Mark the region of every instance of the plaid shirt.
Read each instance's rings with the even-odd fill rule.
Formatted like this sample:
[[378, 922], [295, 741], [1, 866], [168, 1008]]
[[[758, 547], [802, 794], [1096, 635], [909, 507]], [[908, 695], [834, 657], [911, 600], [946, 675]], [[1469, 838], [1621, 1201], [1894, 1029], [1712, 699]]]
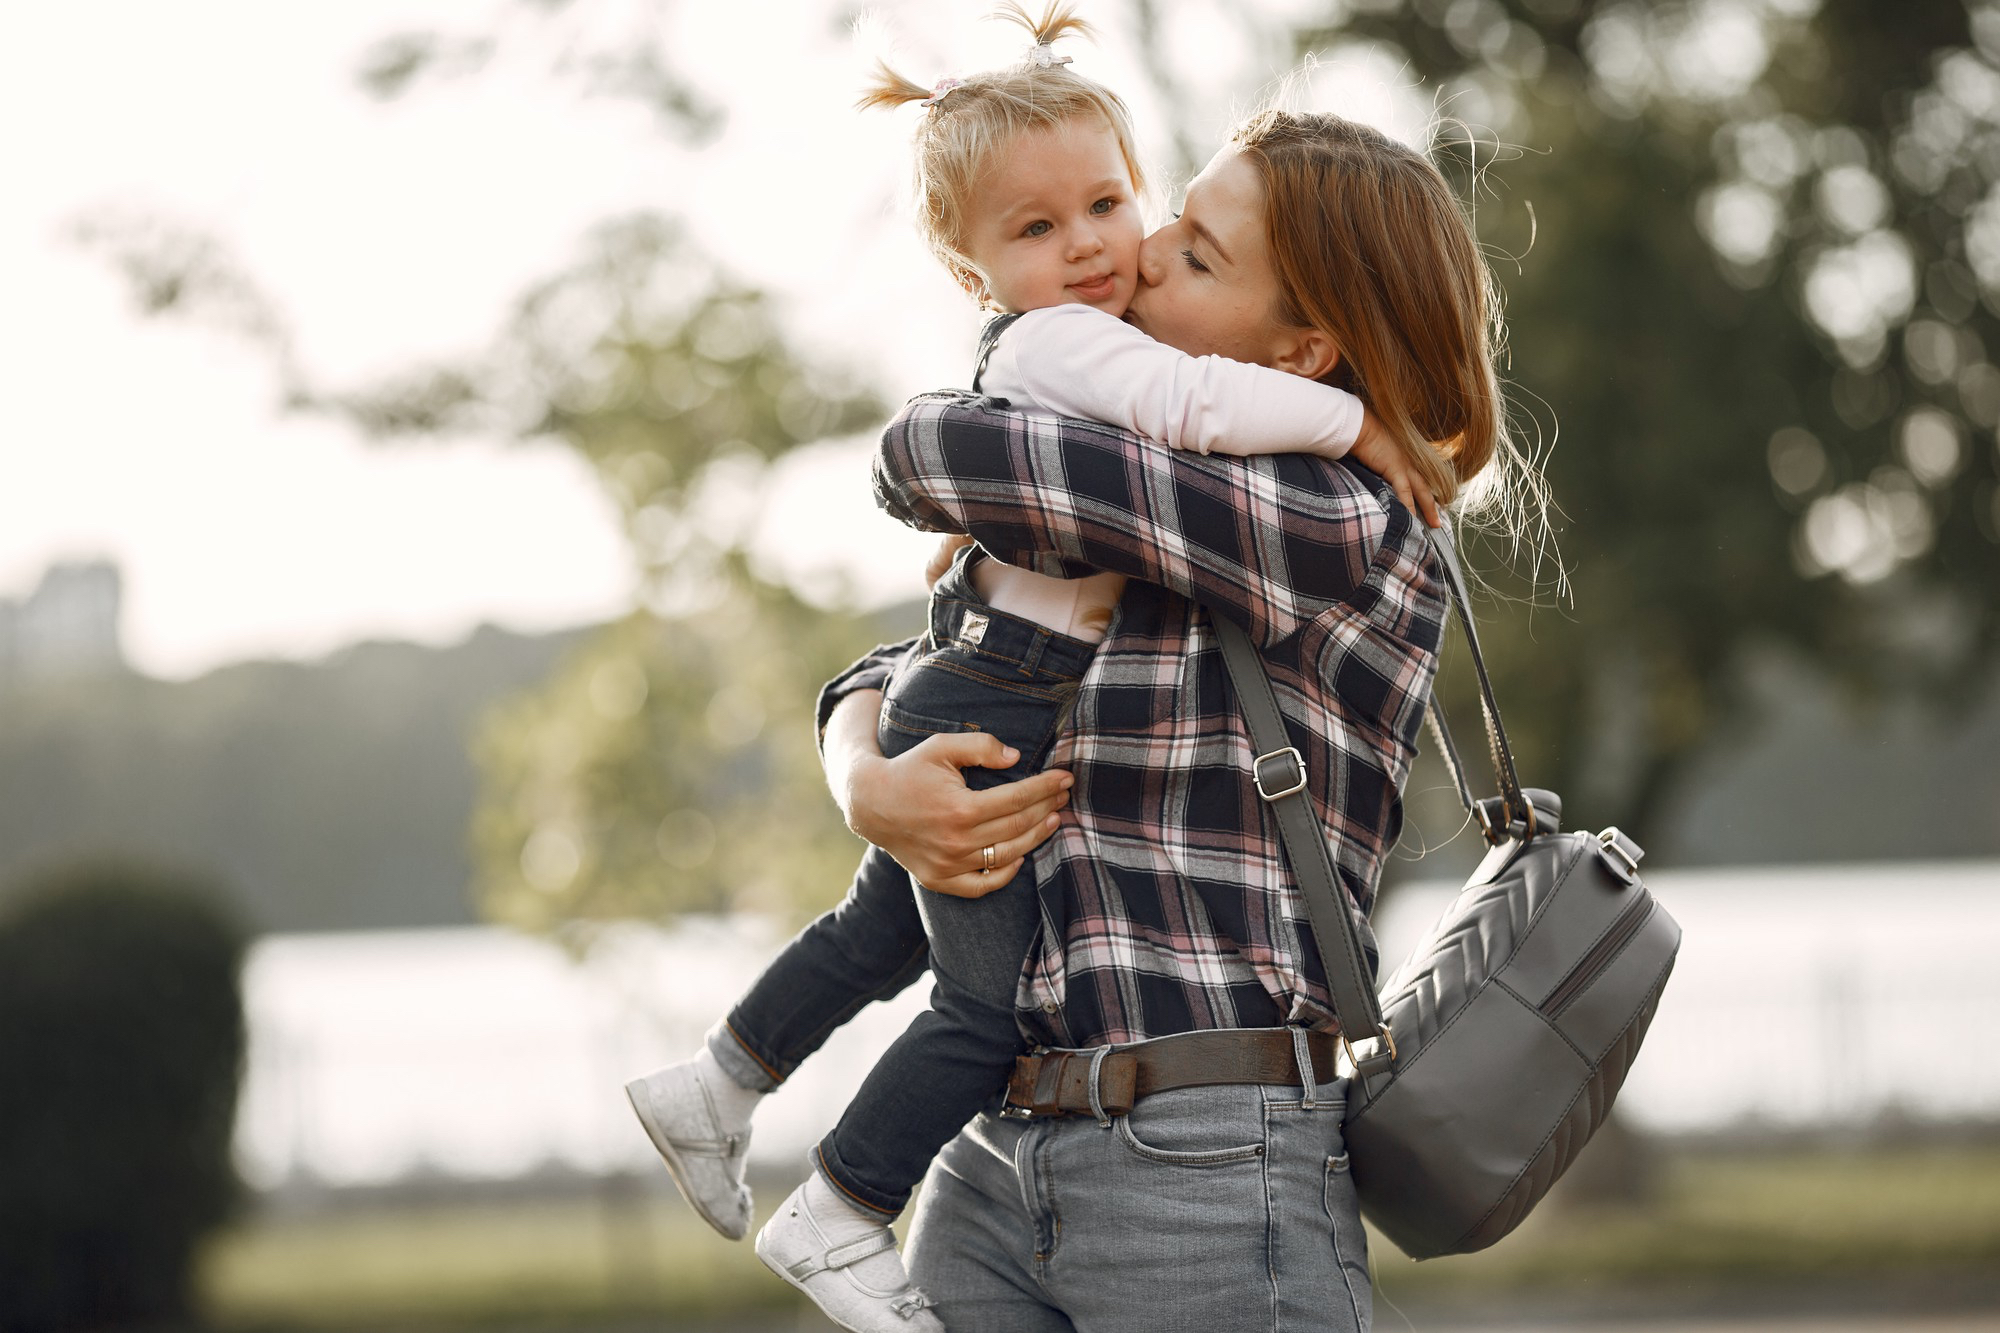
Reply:
[[[1082, 684], [1070, 725], [1049, 761], [1077, 779], [1061, 826], [1030, 860], [1045, 919], [1017, 995], [1029, 1030], [1048, 1045], [1085, 1046], [1215, 1027], [1334, 1026], [1319, 952], [1272, 816], [1251, 785], [1252, 749], [1205, 606], [1242, 623], [1260, 647], [1343, 882], [1363, 920], [1362, 937], [1375, 958], [1366, 921], [1383, 859], [1402, 827], [1401, 793], [1430, 691], [1447, 604], [1419, 523], [1368, 470], [1298, 454], [1245, 459], [1174, 452], [1104, 425], [1004, 410], [1004, 401], [947, 391], [914, 399], [887, 427], [874, 472], [877, 499], [895, 518], [920, 529], [969, 533], [996, 558], [1053, 575], [1118, 570], [1132, 579]], [[877, 650], [829, 686], [825, 707], [852, 691], [884, 684], [902, 645]]]

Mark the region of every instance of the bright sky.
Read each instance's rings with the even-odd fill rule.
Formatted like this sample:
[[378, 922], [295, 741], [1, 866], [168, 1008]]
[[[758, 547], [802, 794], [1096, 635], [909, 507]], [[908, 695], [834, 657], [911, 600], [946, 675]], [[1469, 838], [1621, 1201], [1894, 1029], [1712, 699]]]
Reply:
[[[12, 8], [0, 62], [0, 151], [10, 202], [0, 214], [0, 362], [11, 427], [0, 456], [0, 598], [22, 598], [54, 558], [109, 555], [126, 573], [125, 646], [141, 670], [178, 678], [245, 656], [312, 656], [365, 636], [451, 641], [486, 619], [525, 629], [564, 626], [613, 615], [629, 604], [632, 582], [613, 513], [586, 469], [558, 446], [525, 447], [488, 439], [371, 447], [342, 425], [278, 412], [273, 374], [256, 354], [215, 331], [139, 319], [109, 264], [63, 239], [68, 223], [101, 207], [148, 208], [221, 234], [284, 306], [314, 376], [342, 384], [481, 345], [523, 287], [561, 266], [593, 220], [644, 206], [680, 212], [722, 262], [783, 298], [794, 334], [814, 353], [854, 364], [891, 399], [963, 379], [978, 319], [922, 251], [893, 201], [906, 169], [907, 119], [850, 112], [859, 66], [829, 0], [671, 6], [675, 58], [730, 114], [723, 139], [698, 155], [675, 149], [638, 107], [576, 97], [526, 45], [479, 79], [432, 85], [397, 103], [374, 104], [354, 86], [358, 59], [376, 37], [416, 26], [476, 31], [491, 14], [531, 10], [490, 0], [343, 0], [343, 4], [274, 5], [253, 0], [73, 0]], [[836, 573], [868, 601], [915, 593], [925, 542], [876, 513], [868, 496], [864, 445], [803, 449], [783, 470], [767, 508], [761, 549], [772, 566], [808, 582]], [[1018, 58], [1018, 32], [979, 20], [987, 0], [877, 5], [918, 79]], [[1209, 91], [1214, 136], [1277, 69], [1213, 3], [1173, 5], [1175, 48]], [[1077, 46], [1078, 66], [1129, 93], [1145, 134], [1151, 117], [1107, 1], [1103, 49]], [[576, 6], [611, 29], [655, 8], [639, 0]], [[1368, 70], [1377, 103], [1395, 71]]]

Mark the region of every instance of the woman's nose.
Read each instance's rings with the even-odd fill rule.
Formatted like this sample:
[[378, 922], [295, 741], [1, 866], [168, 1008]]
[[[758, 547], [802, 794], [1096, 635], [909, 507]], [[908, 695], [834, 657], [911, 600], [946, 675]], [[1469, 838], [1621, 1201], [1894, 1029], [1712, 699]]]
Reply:
[[1164, 274], [1162, 248], [1155, 236], [1149, 235], [1142, 240], [1138, 255], [1138, 277], [1145, 286], [1157, 286]]

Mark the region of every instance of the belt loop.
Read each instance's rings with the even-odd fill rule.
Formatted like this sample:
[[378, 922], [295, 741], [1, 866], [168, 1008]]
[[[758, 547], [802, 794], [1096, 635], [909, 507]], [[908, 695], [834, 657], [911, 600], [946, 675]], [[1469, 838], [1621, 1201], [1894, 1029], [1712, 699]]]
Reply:
[[1112, 1127], [1111, 1117], [1103, 1107], [1100, 1090], [1100, 1073], [1103, 1063], [1113, 1049], [1110, 1045], [1103, 1045], [1093, 1050], [1088, 1077], [1088, 1095], [1091, 1113], [1097, 1118], [1099, 1128], [1108, 1129]]
[[1307, 1029], [1302, 1026], [1292, 1026], [1291, 1031], [1293, 1040], [1295, 1059], [1303, 1084], [1303, 1093], [1301, 1108], [1309, 1111], [1317, 1108], [1314, 1092], [1316, 1078], [1309, 1043]]
[[1032, 678], [1039, 668], [1045, 650], [1051, 639], [1051, 631], [1044, 627], [1037, 627], [1031, 641], [1027, 647], [1018, 666], [1019, 673], [1025, 678]]

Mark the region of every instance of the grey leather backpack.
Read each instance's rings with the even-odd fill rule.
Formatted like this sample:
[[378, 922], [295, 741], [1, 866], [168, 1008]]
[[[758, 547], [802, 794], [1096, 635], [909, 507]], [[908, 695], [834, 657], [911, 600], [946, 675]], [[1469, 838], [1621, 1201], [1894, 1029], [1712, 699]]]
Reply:
[[1347, 1147], [1364, 1214], [1397, 1246], [1416, 1259], [1484, 1249], [1514, 1229], [1560, 1177], [1607, 1115], [1652, 1018], [1679, 945], [1681, 929], [1639, 879], [1640, 847], [1613, 827], [1597, 834], [1560, 831], [1560, 800], [1520, 784], [1479, 647], [1461, 573], [1448, 536], [1435, 529], [1430, 536], [1476, 669], [1500, 795], [1476, 801], [1435, 703], [1430, 718], [1460, 795], [1491, 846], [1483, 862], [1426, 938], [1376, 995], [1358, 939], [1350, 898], [1338, 886], [1323, 831], [1303, 792], [1305, 775], [1255, 647], [1241, 627], [1211, 614], [1259, 756], [1253, 773], [1259, 795], [1271, 805], [1312, 919], [1353, 1076], [1345, 1122]]

